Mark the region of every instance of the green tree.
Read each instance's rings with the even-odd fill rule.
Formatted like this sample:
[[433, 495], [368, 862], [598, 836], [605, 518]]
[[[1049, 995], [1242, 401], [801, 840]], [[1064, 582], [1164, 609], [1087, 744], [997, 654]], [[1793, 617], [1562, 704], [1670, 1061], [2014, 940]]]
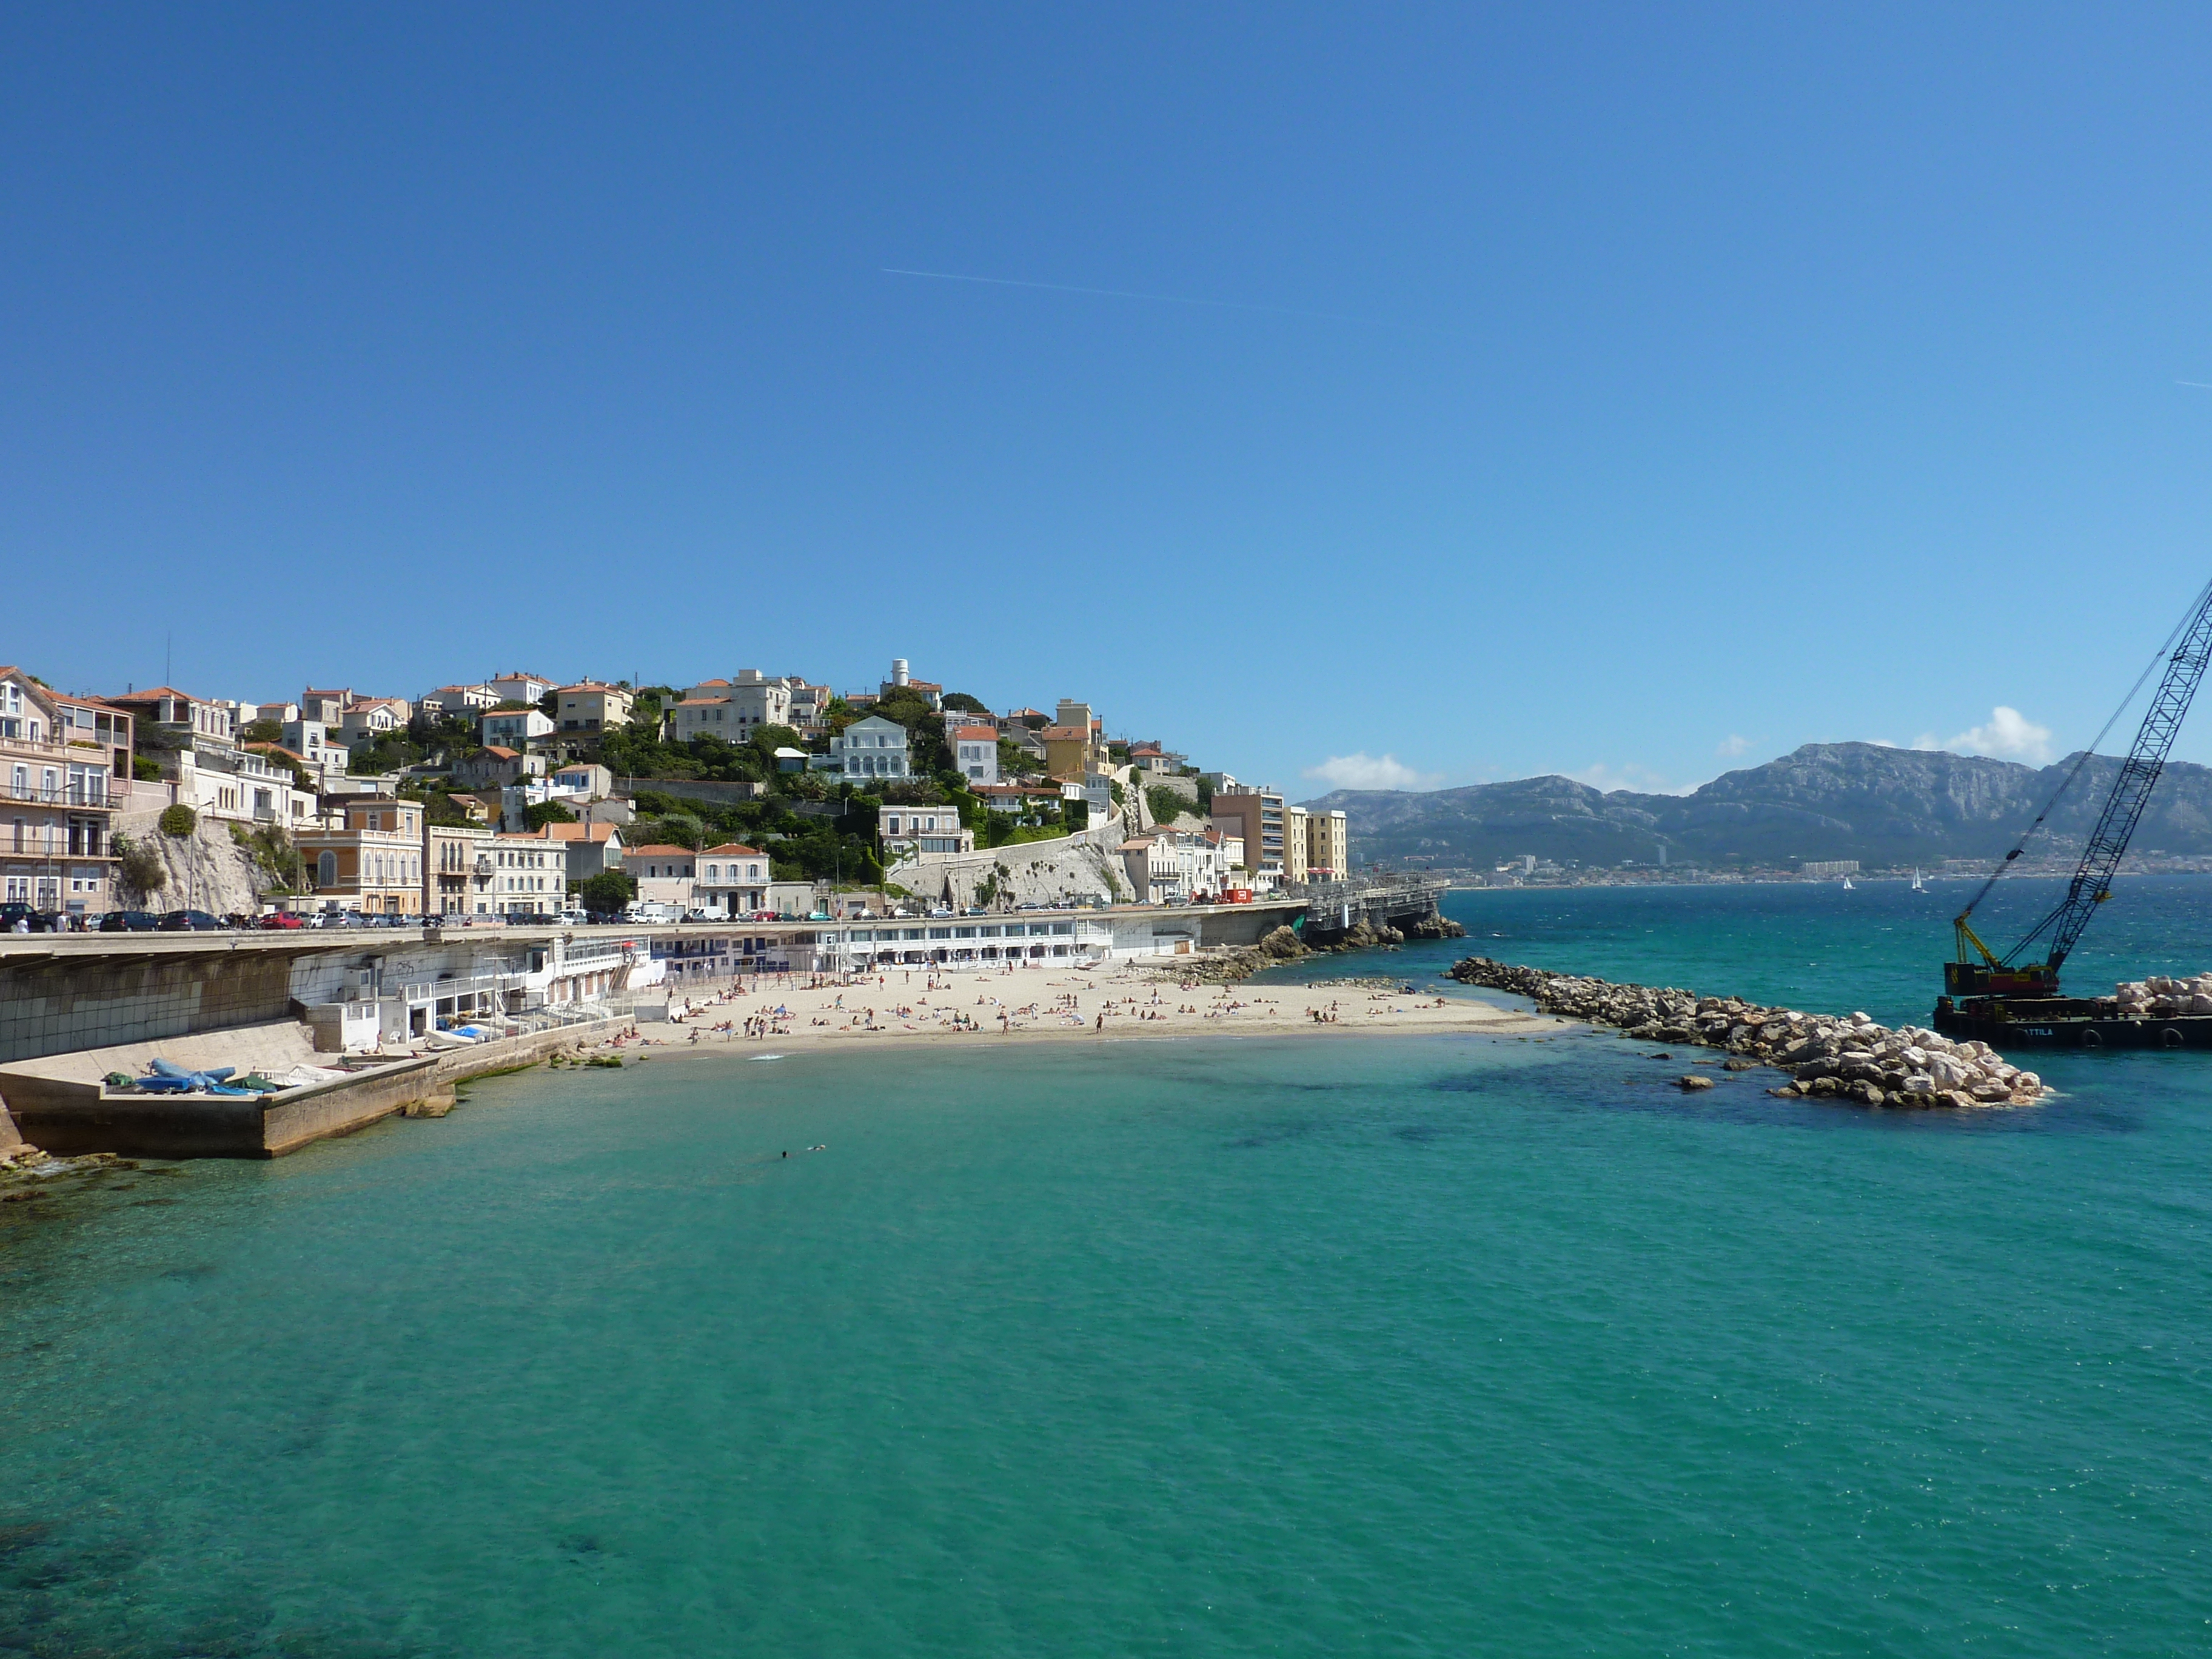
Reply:
[[162, 774], [159, 763], [149, 756], [135, 754], [132, 759], [132, 777], [135, 781], [157, 782], [161, 781]]
[[257, 743], [276, 744], [282, 742], [283, 728], [281, 722], [272, 720], [258, 720], [248, 723], [240, 732], [240, 740], [244, 743]]
[[943, 707], [947, 709], [987, 715], [991, 712], [985, 703], [969, 694], [955, 692], [945, 696], [942, 700]]
[[1154, 822], [1162, 824], [1171, 824], [1184, 812], [1190, 810], [1190, 803], [1175, 789], [1164, 785], [1153, 785], [1144, 789], [1144, 799]]
[[525, 808], [523, 815], [526, 830], [534, 833], [550, 823], [573, 823], [578, 822], [575, 813], [565, 804], [556, 799], [529, 805]]
[[636, 890], [635, 878], [622, 870], [611, 869], [585, 878], [576, 885], [576, 890], [586, 911], [603, 914], [619, 912], [634, 897]]
[[192, 808], [179, 802], [165, 809], [159, 816], [155, 824], [161, 833], [173, 838], [179, 839], [192, 836], [197, 828], [197, 816]]

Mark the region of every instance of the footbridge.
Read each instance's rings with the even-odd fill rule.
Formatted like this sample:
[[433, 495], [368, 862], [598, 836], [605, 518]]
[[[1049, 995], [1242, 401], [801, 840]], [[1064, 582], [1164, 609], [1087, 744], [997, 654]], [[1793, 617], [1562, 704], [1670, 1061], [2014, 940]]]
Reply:
[[1430, 874], [1401, 874], [1337, 882], [1311, 884], [1287, 888], [1284, 896], [1304, 899], [1307, 909], [1301, 933], [1309, 939], [1332, 940], [1364, 923], [1376, 931], [1389, 927], [1410, 933], [1439, 920], [1438, 900], [1449, 884], [1446, 878]]

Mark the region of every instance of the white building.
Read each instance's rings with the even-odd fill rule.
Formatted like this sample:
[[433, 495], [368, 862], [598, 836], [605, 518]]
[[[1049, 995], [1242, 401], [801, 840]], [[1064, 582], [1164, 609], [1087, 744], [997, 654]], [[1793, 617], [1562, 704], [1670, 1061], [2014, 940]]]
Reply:
[[793, 720], [793, 689], [790, 680], [764, 675], [757, 669], [741, 670], [734, 681], [711, 678], [687, 689], [684, 699], [671, 708], [672, 739], [683, 743], [702, 733], [720, 738], [734, 744], [746, 742], [763, 726], [791, 726]]
[[1119, 853], [1136, 902], [1157, 904], [1184, 904], [1213, 900], [1229, 885], [1230, 869], [1223, 836], [1211, 829], [1204, 831], [1157, 830], [1123, 842]]
[[769, 909], [769, 861], [766, 853], [737, 843], [723, 843], [695, 855], [698, 873], [693, 884], [698, 904], [732, 917], [749, 916]]
[[484, 714], [480, 720], [480, 741], [486, 746], [502, 746], [522, 751], [532, 740], [550, 737], [556, 728], [555, 720], [535, 708], [525, 709], [504, 709]]
[[495, 677], [486, 684], [498, 701], [512, 701], [536, 705], [548, 692], [555, 690], [558, 683], [544, 677], [517, 672]]
[[879, 809], [879, 836], [887, 855], [904, 856], [915, 853], [964, 854], [975, 851], [974, 831], [963, 826], [957, 809], [950, 805], [885, 805]]
[[688, 910], [697, 903], [696, 885], [701, 855], [692, 849], [667, 843], [650, 843], [625, 848], [621, 868], [635, 882], [637, 901], [672, 904]]
[[995, 726], [986, 725], [956, 726], [950, 734], [958, 770], [969, 782], [998, 783], [998, 734]]
[[878, 716], [871, 716], [856, 722], [831, 738], [827, 769], [836, 771], [848, 781], [902, 780], [910, 777], [908, 732], [902, 725]]
[[434, 709], [448, 716], [471, 717], [490, 709], [503, 699], [488, 684], [442, 686], [427, 694], [418, 701], [423, 708]]
[[406, 727], [412, 709], [404, 699], [366, 697], [350, 700], [342, 715], [337, 732], [339, 741], [349, 748]]
[[493, 913], [506, 915], [554, 914], [566, 908], [567, 858], [566, 848], [537, 835], [501, 834], [491, 837], [491, 854], [495, 864], [489, 896]]

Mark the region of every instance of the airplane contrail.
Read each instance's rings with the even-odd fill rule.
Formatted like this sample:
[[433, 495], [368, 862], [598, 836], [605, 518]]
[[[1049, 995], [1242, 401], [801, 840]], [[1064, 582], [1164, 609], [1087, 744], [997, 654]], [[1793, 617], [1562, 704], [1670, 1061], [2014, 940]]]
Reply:
[[2173, 383], [2179, 386], [2192, 387], [2198, 389], [2212, 390], [2212, 383], [2204, 383], [2178, 380]]
[[1237, 309], [1262, 313], [1338, 322], [1425, 334], [1435, 332], [1375, 319], [1255, 303], [1165, 295], [884, 266], [880, 273], [941, 281], [1018, 288], [1069, 294], [1212, 308]]

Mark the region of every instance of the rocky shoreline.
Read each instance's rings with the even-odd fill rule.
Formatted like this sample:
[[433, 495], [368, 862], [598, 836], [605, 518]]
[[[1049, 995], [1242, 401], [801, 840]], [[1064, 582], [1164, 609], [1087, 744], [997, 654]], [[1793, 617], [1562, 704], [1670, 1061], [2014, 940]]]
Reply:
[[1439, 915], [1413, 920], [1404, 931], [1389, 925], [1377, 928], [1363, 920], [1341, 935], [1319, 946], [1307, 944], [1290, 925], [1278, 926], [1255, 945], [1212, 952], [1201, 957], [1176, 957], [1158, 966], [1163, 977], [1211, 983], [1235, 983], [1262, 969], [1314, 956], [1401, 945], [1407, 939], [1442, 939], [1465, 936], [1461, 924]]
[[2045, 1093], [2038, 1074], [2014, 1067], [1984, 1042], [1957, 1042], [1916, 1027], [1887, 1029], [1859, 1012], [1845, 1017], [1820, 1016], [1672, 988], [1654, 988], [1559, 974], [1477, 957], [1456, 963], [1449, 975], [1461, 982], [1527, 996], [1543, 1012], [1619, 1029], [1631, 1037], [1672, 1045], [1707, 1047], [1790, 1072], [1794, 1080], [1772, 1091], [1781, 1097], [1844, 1099], [1870, 1106], [1962, 1109], [2032, 1104]]

